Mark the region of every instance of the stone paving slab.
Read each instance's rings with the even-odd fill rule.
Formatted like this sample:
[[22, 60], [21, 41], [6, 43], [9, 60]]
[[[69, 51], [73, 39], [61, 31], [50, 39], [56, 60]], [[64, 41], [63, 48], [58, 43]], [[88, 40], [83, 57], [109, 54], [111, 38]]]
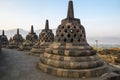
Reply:
[[98, 80], [98, 78], [86, 79], [81, 79], [75, 78], [77, 79], [71, 78], [63, 78], [54, 76], [43, 72], [37, 68], [37, 63], [39, 60], [39, 58], [34, 56], [27, 55], [26, 52], [20, 51], [18, 51], [14, 49], [2, 49], [2, 54], [0, 54], [0, 80]]

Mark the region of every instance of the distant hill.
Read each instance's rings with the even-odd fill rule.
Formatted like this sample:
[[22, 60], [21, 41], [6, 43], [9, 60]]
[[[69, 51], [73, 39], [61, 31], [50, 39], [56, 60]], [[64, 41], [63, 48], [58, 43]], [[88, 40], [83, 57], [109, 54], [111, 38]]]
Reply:
[[[89, 44], [95, 45], [95, 40], [98, 40], [98, 44], [103, 45], [103, 44], [106, 45], [110, 44], [111, 45], [120, 45], [120, 36], [116, 37], [117, 36], [103, 37], [89, 37], [88, 35], [87, 39], [88, 43], [91, 43]], [[14, 33], [15, 35], [17, 30], [16, 29], [13, 29], [5, 31], [5, 36], [6, 34], [8, 38], [9, 40], [9, 38], [14, 36]], [[29, 31], [24, 30], [20, 28], [19, 30], [20, 34], [22, 34], [23, 37], [25, 38], [25, 37], [28, 33]], [[38, 36], [41, 31], [41, 29], [37, 30], [35, 30], [35, 31]], [[56, 28], [52, 29], [53, 33], [56, 34], [56, 29], [54, 29]], [[2, 34], [2, 30], [0, 30], [0, 34]]]
[[[8, 39], [11, 37], [12, 37], [17, 33], [17, 29], [10, 29], [12, 30], [7, 30], [5, 31], [5, 35], [7, 35]], [[24, 30], [20, 28], [19, 31], [19, 32], [25, 39], [26, 35], [30, 32], [28, 31]], [[42, 29], [38, 29], [40, 30], [35, 30], [35, 32], [38, 36], [39, 35]], [[52, 29], [53, 33], [55, 34], [56, 33], [56, 29]], [[2, 30], [0, 30], [0, 36], [2, 34]]]
[[95, 40], [98, 40], [98, 44], [108, 44], [115, 45], [113, 44], [120, 45], [120, 36], [116, 37], [110, 36], [112, 37], [88, 37], [87, 39], [89, 43], [94, 44], [96, 43]]
[[[8, 38], [9, 40], [9, 38], [14, 36], [17, 32], [17, 29], [10, 29], [12, 30], [7, 30], [6, 29], [5, 34]], [[28, 32], [20, 28], [19, 31], [20, 35], [21, 33], [24, 38]], [[2, 34], [2, 30], [0, 30], [1, 35]]]

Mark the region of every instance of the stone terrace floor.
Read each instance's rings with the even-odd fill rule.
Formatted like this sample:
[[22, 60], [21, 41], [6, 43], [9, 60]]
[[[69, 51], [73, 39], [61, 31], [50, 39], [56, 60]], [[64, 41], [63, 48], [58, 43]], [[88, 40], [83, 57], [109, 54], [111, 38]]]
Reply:
[[31, 56], [26, 54], [26, 52], [14, 50], [15, 49], [2, 49], [2, 53], [0, 55], [0, 80], [98, 80], [99, 78], [86, 79], [82, 79], [76, 78], [78, 79], [68, 78], [63, 78], [54, 76], [43, 72], [39, 69], [37, 67], [37, 63], [39, 59], [38, 57]]

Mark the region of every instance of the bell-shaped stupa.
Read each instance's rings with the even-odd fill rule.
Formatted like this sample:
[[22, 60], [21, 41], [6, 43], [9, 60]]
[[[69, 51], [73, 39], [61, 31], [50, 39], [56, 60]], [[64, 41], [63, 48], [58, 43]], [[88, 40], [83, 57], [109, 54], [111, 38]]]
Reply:
[[20, 46], [24, 40], [21, 34], [19, 34], [19, 29], [17, 29], [17, 34], [14, 35], [11, 42], [9, 43], [8, 48], [19, 48], [19, 44]]
[[91, 77], [95, 77], [100, 76], [106, 72], [107, 70], [106, 64], [104, 62], [96, 53], [93, 49], [87, 42], [86, 38], [85, 31], [84, 27], [81, 24], [80, 19], [74, 18], [73, 2], [70, 0], [69, 2], [68, 9], [67, 18], [63, 19], [57, 29], [55, 39], [53, 43], [46, 49], [45, 50], [44, 54], [41, 54], [40, 59], [40, 60], [38, 63], [40, 69], [47, 73], [62, 77], [73, 77], [78, 78], [87, 77], [85, 78]]
[[31, 50], [30, 54], [37, 56], [38, 56], [42, 53], [44, 53], [46, 47], [48, 47], [54, 40], [54, 34], [53, 34], [51, 29], [49, 29], [49, 24], [48, 20], [46, 20], [45, 29], [43, 29], [39, 35], [39, 39], [37, 43], [35, 44]]
[[26, 34], [26, 40], [28, 40], [32, 42], [36, 42], [38, 39], [38, 37], [34, 31], [33, 25], [31, 25], [31, 30], [27, 36]]
[[19, 46], [19, 50], [31, 50], [32, 46], [37, 42], [38, 38], [38, 37], [34, 31], [33, 25], [31, 25], [31, 30], [28, 34], [27, 36], [26, 34], [26, 39], [23, 43], [23, 44]]
[[12, 37], [10, 37], [9, 42], [9, 43], [12, 42]]
[[8, 44], [8, 39], [4, 32], [4, 31], [3, 29], [1, 37], [2, 47], [6, 47]]

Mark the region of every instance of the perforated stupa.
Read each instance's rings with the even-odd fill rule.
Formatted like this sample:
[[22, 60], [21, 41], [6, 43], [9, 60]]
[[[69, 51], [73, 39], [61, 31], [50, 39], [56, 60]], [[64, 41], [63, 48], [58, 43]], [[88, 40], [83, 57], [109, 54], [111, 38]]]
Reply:
[[14, 48], [18, 49], [20, 47], [18, 46], [22, 44], [24, 40], [22, 36], [19, 32], [19, 29], [17, 29], [17, 34], [14, 35], [12, 39], [12, 42], [11, 40], [8, 46], [8, 48]]
[[35, 44], [31, 50], [31, 54], [33, 55], [40, 56], [40, 54], [43, 54], [45, 50], [45, 48], [49, 46], [54, 40], [54, 34], [53, 34], [51, 29], [49, 29], [49, 24], [48, 20], [46, 20], [45, 29], [43, 29], [39, 35], [39, 39], [37, 43]]
[[31, 30], [26, 36], [26, 40], [22, 43], [23, 44], [19, 46], [19, 50], [31, 50], [34, 44], [38, 41], [38, 37], [34, 31], [33, 25], [31, 25]]
[[85, 30], [83, 26], [84, 25], [81, 25], [80, 19], [76, 18], [74, 18], [73, 2], [70, 0], [69, 2], [68, 9], [67, 18], [63, 19], [57, 29], [55, 39], [53, 43], [45, 50], [44, 54], [41, 54], [40, 59], [40, 60], [38, 63], [40, 69], [47, 73], [58, 76], [63, 77], [73, 77], [78, 78], [89, 77], [93, 77], [100, 76], [106, 72], [107, 70], [107, 68], [103, 60], [100, 58], [98, 56], [91, 46], [87, 43], [86, 37]]
[[6, 35], [5, 34], [4, 30], [3, 29], [1, 37], [1, 41], [2, 47], [6, 47], [8, 44], [8, 39]]

